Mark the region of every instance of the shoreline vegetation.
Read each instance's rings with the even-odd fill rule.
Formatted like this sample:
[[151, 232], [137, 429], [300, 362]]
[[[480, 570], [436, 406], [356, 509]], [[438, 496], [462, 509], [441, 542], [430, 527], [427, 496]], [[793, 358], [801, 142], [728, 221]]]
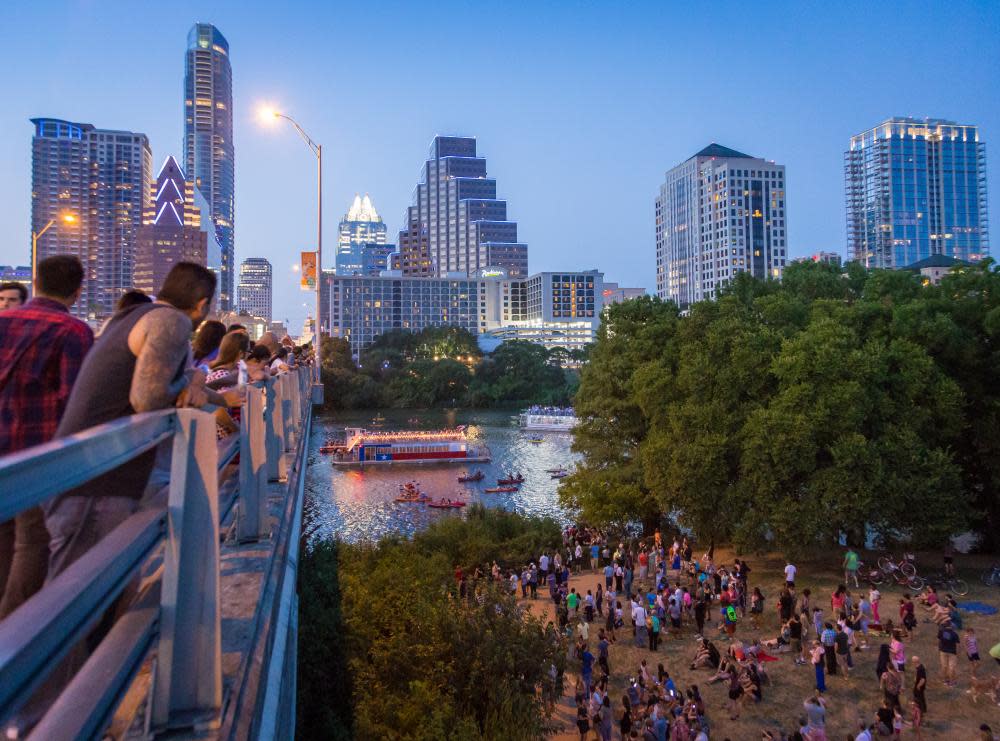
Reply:
[[[357, 739], [537, 739], [544, 735], [543, 693], [552, 693], [551, 666], [564, 667], [566, 660], [554, 628], [518, 605], [511, 593], [485, 578], [474, 580], [475, 569], [495, 561], [506, 564], [526, 563], [561, 544], [561, 528], [549, 518], [531, 518], [474, 504], [463, 519], [446, 518], [409, 538], [388, 535], [376, 543], [354, 544], [326, 540], [304, 548], [300, 572], [300, 614], [297, 739]], [[468, 574], [466, 597], [461, 596], [455, 574], [456, 565]]]
[[328, 410], [426, 408], [442, 406], [472, 408], [512, 408], [537, 404], [555, 406], [569, 405], [579, 386], [579, 371], [574, 368], [586, 360], [586, 352], [550, 349], [525, 341], [506, 341], [491, 353], [483, 354], [472, 334], [462, 328], [450, 326], [429, 328], [417, 333], [396, 330], [382, 335], [361, 355], [360, 364], [354, 362], [347, 339], [325, 337], [322, 346], [322, 371]]

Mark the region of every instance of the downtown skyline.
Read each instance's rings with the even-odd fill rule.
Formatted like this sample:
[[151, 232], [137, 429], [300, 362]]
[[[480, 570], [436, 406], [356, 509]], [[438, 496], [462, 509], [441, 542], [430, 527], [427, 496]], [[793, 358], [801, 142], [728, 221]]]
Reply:
[[[964, 3], [935, 19], [917, 4], [859, 14], [850, 7], [809, 10], [774, 4], [743, 20], [746, 31], [702, 54], [697, 34], [736, 10], [736, 5], [719, 7], [712, 14], [637, 4], [626, 13], [593, 7], [561, 12], [556, 6], [481, 12], [454, 3], [443, 7], [443, 31], [473, 24], [481, 33], [461, 71], [420, 54], [418, 39], [438, 19], [404, 7], [385, 13], [300, 3], [240, 13], [236, 4], [183, 4], [125, 12], [118, 2], [91, 8], [77, 4], [0, 11], [8, 27], [45, 27], [52, 50], [28, 67], [11, 64], [29, 51], [28, 38], [13, 38], [4, 51], [11, 91], [0, 125], [0, 162], [7, 173], [0, 190], [7, 207], [0, 215], [0, 264], [26, 264], [29, 242], [31, 117], [56, 117], [147, 134], [156, 168], [169, 155], [181, 158], [184, 37], [194, 22], [212, 22], [229, 39], [233, 72], [237, 211], [236, 262], [259, 255], [274, 263], [275, 316], [297, 331], [313, 303], [291, 268], [301, 250], [314, 249], [315, 172], [307, 152], [289, 129], [262, 130], [254, 116], [258, 103], [271, 102], [295, 116], [324, 148], [325, 267], [332, 268], [337, 219], [355, 192], [371, 192], [392, 236], [402, 227], [416, 172], [434, 134], [464, 134], [478, 138], [519, 226], [518, 238], [532, 246], [529, 271], [598, 268], [611, 280], [655, 290], [654, 201], [666, 170], [714, 141], [777, 161], [788, 168], [788, 258], [832, 250], [845, 254], [846, 236], [842, 157], [851, 136], [890, 116], [938, 117], [975, 124], [988, 145], [1000, 127], [1000, 103], [986, 91], [996, 88], [1000, 46], [989, 30], [1000, 22], [1000, 9], [989, 3]], [[360, 27], [377, 20], [380, 54], [361, 53], [373, 39], [340, 37], [335, 49], [322, 41], [326, 32], [343, 24]], [[919, 52], [926, 36], [945, 23], [951, 32], [937, 36], [940, 54], [956, 62], [942, 66]], [[95, 51], [90, 32], [113, 21], [128, 33]], [[987, 154], [991, 211], [999, 214], [996, 158]], [[94, 75], [90, 60], [119, 66], [113, 86]], [[760, 86], [746, 83], [747, 54], [763, 76]], [[467, 83], [488, 72], [490, 84], [478, 88]], [[142, 65], [121, 62], [140, 53]], [[850, 65], [842, 53], [851, 44]]]

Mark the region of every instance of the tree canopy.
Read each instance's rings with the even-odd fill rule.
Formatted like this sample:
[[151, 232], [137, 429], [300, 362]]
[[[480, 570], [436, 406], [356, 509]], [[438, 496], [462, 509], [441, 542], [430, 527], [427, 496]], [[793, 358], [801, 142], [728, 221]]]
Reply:
[[580, 362], [583, 354], [521, 341], [505, 341], [492, 353], [483, 355], [473, 335], [461, 327], [430, 327], [416, 334], [399, 329], [383, 334], [361, 354], [360, 366], [352, 359], [349, 343], [341, 338], [326, 338], [323, 343], [323, 377], [328, 389], [326, 399], [332, 408], [420, 408], [436, 406], [468, 406], [483, 407], [537, 404], [568, 404], [578, 386], [579, 375], [571, 366]]
[[865, 271], [854, 263], [842, 268], [812, 263], [789, 265], [781, 283], [739, 275], [715, 300], [696, 303], [683, 317], [672, 304], [645, 298], [609, 307], [574, 404], [581, 419], [573, 445], [585, 458], [561, 489], [561, 496], [590, 523], [653, 522], [668, 518], [707, 541], [730, 540], [745, 548], [778, 547], [792, 552], [824, 547], [845, 534], [857, 543], [871, 533], [887, 541], [906, 537], [922, 545], [939, 545], [949, 536], [972, 526], [990, 540], [1000, 529], [1000, 454], [997, 339], [1000, 332], [1000, 273], [990, 261], [954, 270], [935, 287], [908, 271]]

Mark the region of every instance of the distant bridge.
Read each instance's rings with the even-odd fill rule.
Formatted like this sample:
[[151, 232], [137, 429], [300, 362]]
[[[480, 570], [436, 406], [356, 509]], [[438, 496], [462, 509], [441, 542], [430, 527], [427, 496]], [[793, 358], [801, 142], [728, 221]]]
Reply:
[[46, 711], [27, 738], [43, 741], [101, 738], [108, 734], [115, 738], [293, 739], [294, 735], [298, 608], [296, 584], [307, 453], [312, 417], [312, 368], [305, 367], [247, 388], [239, 432], [217, 443], [214, 415], [191, 409], [165, 410], [135, 415], [0, 458], [0, 523], [85, 482], [163, 443], [173, 446], [169, 483], [143, 507], [0, 624], [0, 730], [40, 704], [29, 701], [78, 642], [85, 639], [115, 599], [138, 584], [138, 596]]

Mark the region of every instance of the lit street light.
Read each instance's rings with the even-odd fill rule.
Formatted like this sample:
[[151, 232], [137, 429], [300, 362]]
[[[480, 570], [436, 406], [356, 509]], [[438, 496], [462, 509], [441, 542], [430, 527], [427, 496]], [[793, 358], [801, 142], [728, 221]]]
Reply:
[[37, 242], [46, 232], [60, 220], [68, 224], [75, 223], [76, 217], [70, 213], [65, 213], [56, 218], [50, 219], [40, 231], [36, 232], [32, 231], [32, 243], [31, 266], [32, 285], [34, 286], [36, 276], [37, 260]]
[[265, 124], [281, 119], [288, 121], [296, 130], [317, 158], [317, 211], [316, 308], [314, 323], [314, 337], [316, 361], [316, 376], [315, 383], [319, 387], [319, 391], [314, 390], [313, 397], [316, 402], [318, 396], [318, 403], [322, 403], [322, 391], [320, 367], [321, 351], [321, 330], [320, 332], [322, 265], [322, 146], [313, 141], [299, 124], [291, 117], [269, 106], [265, 106], [259, 109], [259, 116]]

